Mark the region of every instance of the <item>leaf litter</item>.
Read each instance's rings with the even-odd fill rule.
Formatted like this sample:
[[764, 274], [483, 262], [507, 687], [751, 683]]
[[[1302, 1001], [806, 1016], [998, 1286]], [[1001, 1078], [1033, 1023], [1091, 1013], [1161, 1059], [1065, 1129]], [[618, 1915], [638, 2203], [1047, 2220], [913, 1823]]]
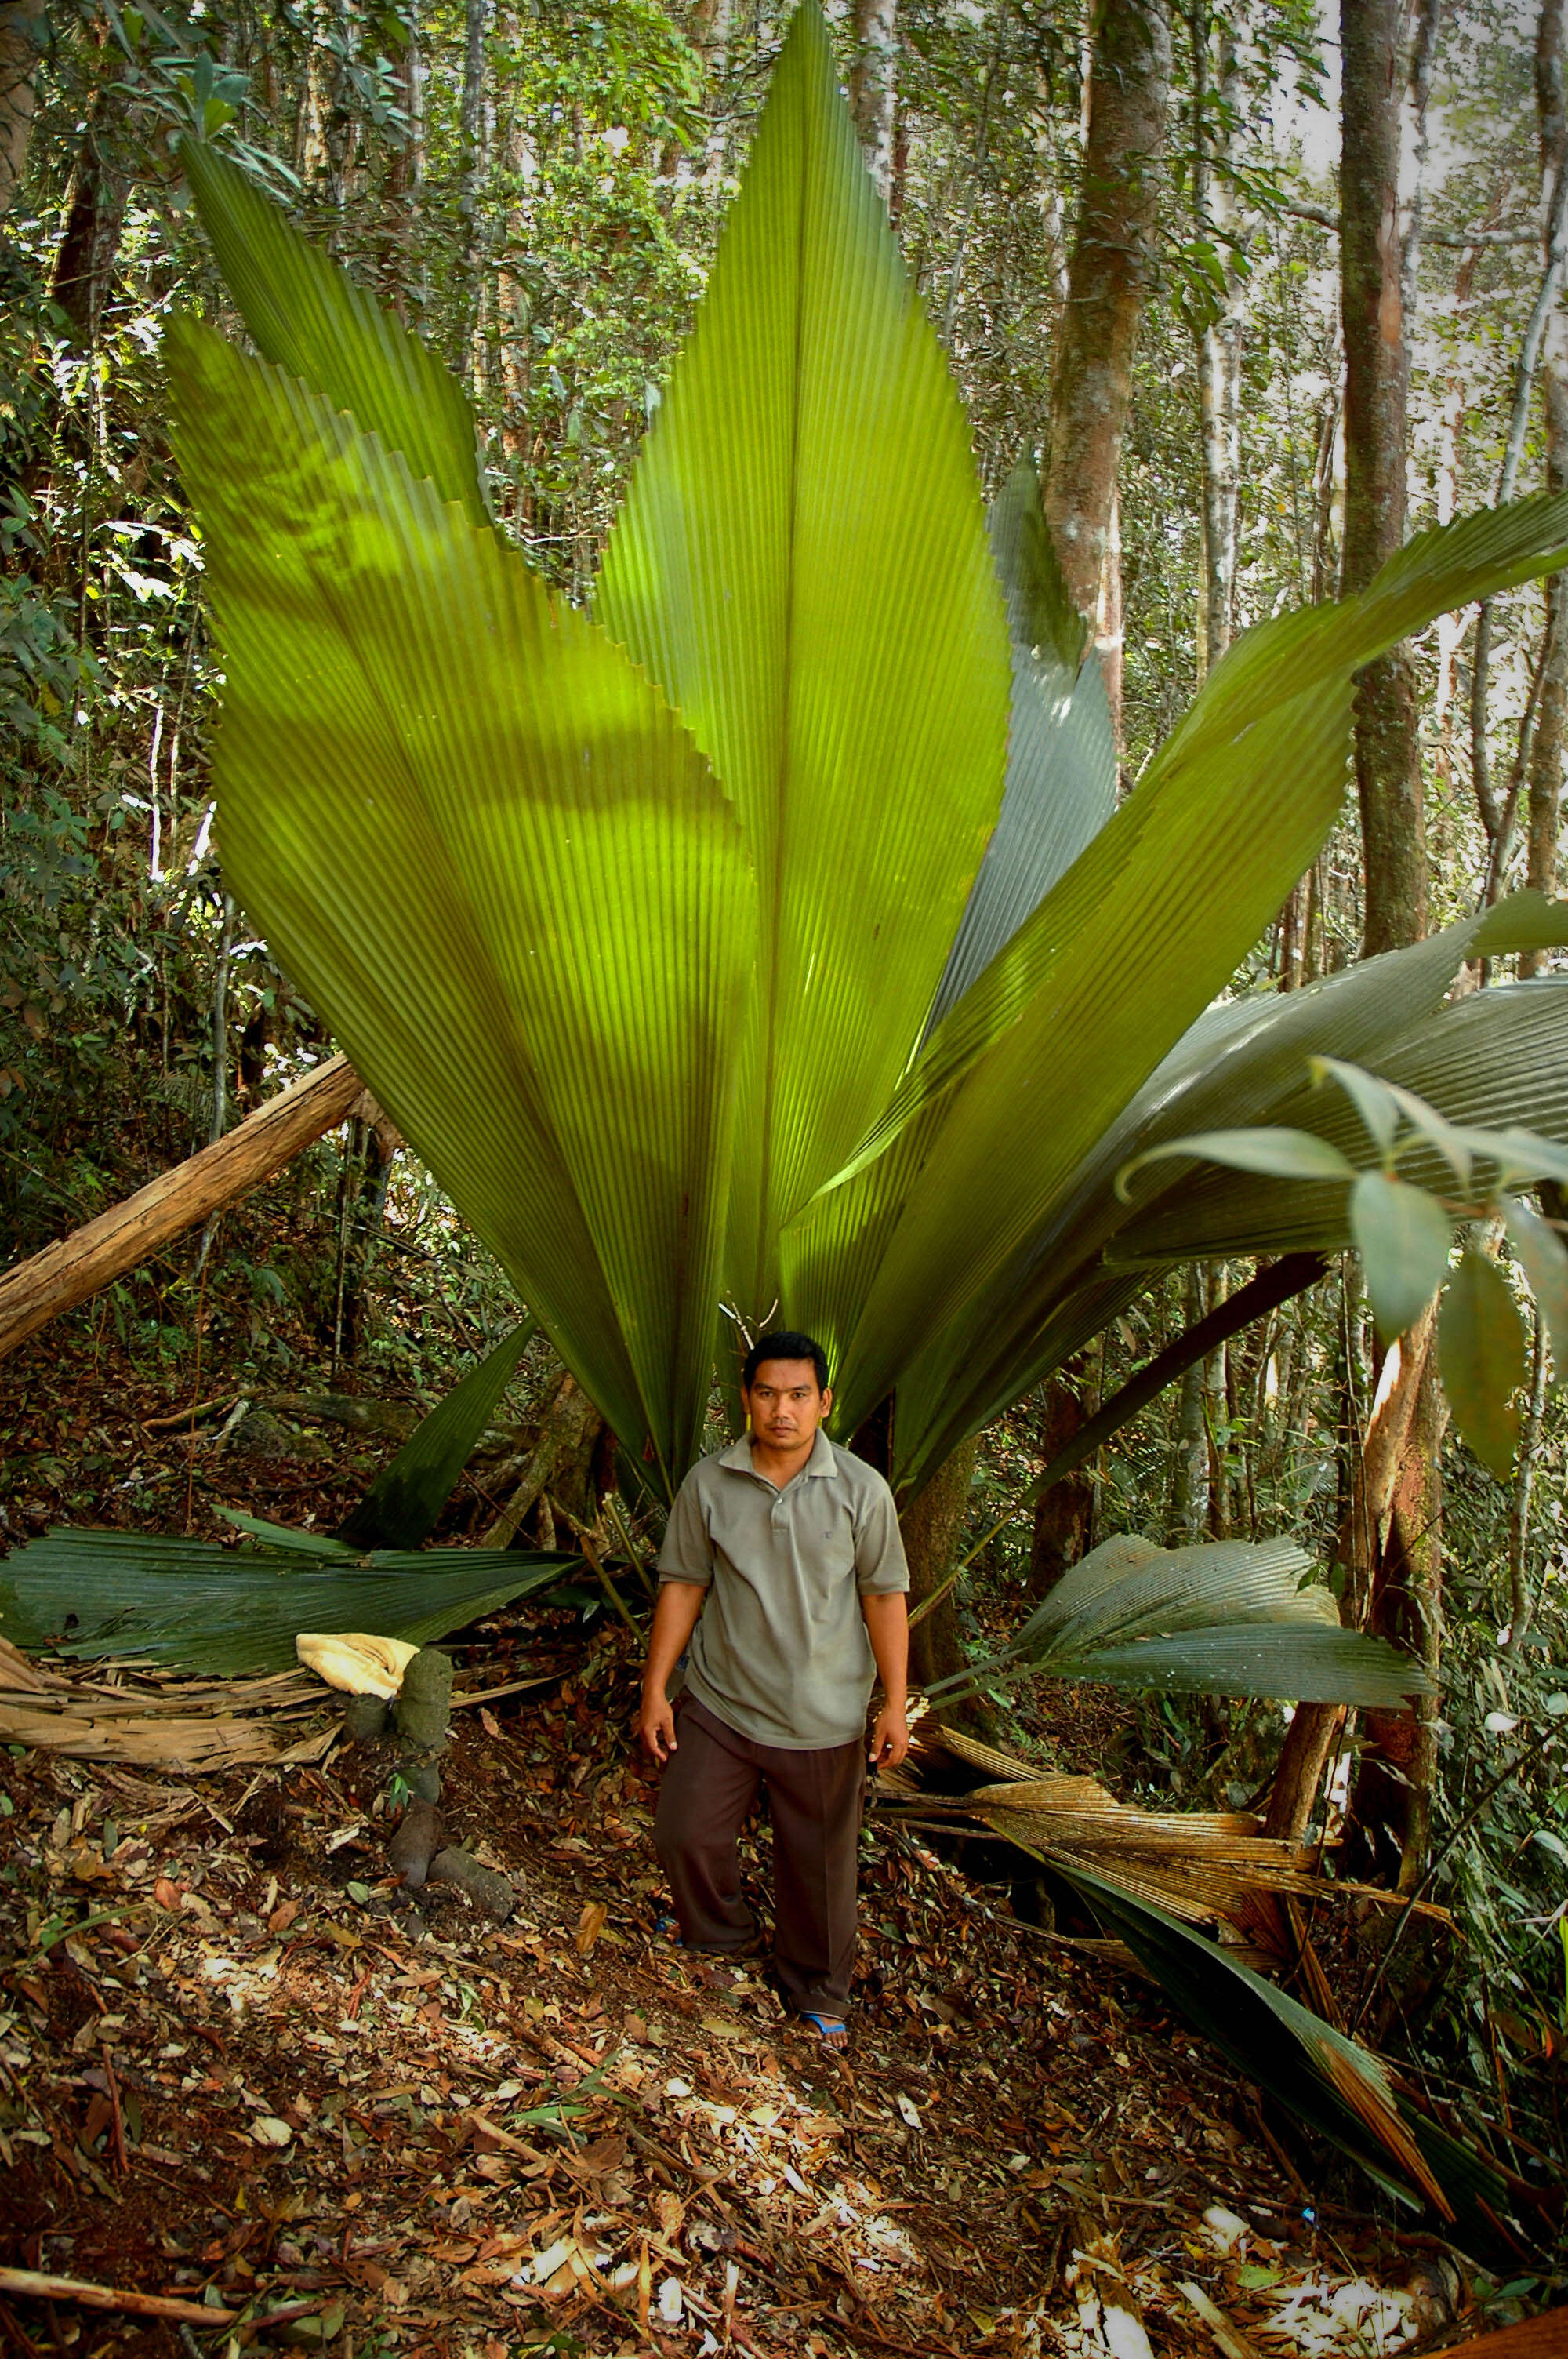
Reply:
[[[683, 1954], [654, 1930], [665, 1901], [650, 1843], [654, 1786], [627, 1742], [636, 1670], [618, 1635], [590, 1658], [519, 1659], [515, 1628], [474, 1648], [463, 1684], [505, 1702], [455, 1717], [442, 1805], [455, 1835], [510, 1878], [516, 1908], [499, 1925], [445, 1885], [409, 1893], [386, 1870], [386, 1762], [372, 1746], [222, 1767], [172, 1783], [135, 1766], [36, 1750], [1, 1761], [9, 1860], [0, 1886], [0, 2149], [8, 2196], [5, 2255], [25, 2267], [184, 2297], [224, 2312], [195, 2346], [229, 2359], [254, 2346], [490, 2359], [532, 2350], [665, 2359], [734, 2350], [773, 2359], [857, 2353], [1336, 2354], [1400, 2352], [1454, 2319], [1461, 2279], [1435, 2245], [1324, 2200], [1259, 2124], [1250, 2097], [1142, 1984], [1023, 1923], [903, 1828], [871, 1818], [863, 1854], [862, 1944], [852, 2046], [832, 2055], [784, 2017], [762, 1972]], [[55, 2309], [60, 2351], [187, 2354], [172, 2322]], [[24, 2307], [0, 2301], [0, 2336], [23, 2355], [39, 2349]], [[750, 1870], [766, 1888], [766, 1828], [747, 1842]]]

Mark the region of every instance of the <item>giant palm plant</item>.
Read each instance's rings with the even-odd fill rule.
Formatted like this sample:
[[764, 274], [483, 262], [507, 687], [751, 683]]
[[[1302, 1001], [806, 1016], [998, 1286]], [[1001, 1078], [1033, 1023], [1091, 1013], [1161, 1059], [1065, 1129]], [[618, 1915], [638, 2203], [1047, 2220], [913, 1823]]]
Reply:
[[1346, 1185], [1278, 1203], [1168, 1161], [1125, 1203], [1112, 1183], [1129, 1160], [1179, 1135], [1265, 1119], [1302, 1087], [1312, 1051], [1388, 1070], [1457, 1122], [1509, 1111], [1568, 1137], [1568, 979], [1443, 1005], [1461, 959], [1562, 934], [1554, 908], [1514, 905], [1292, 997], [1211, 1005], [1333, 825], [1344, 794], [1356, 669], [1445, 608], [1552, 568], [1568, 553], [1568, 498], [1520, 502], [1417, 539], [1357, 598], [1271, 621], [1239, 639], [1119, 810], [1100, 679], [1061, 587], [1029, 470], [1009, 483], [986, 527], [959, 403], [859, 153], [815, 0], [793, 24], [696, 323], [638, 462], [587, 614], [552, 595], [492, 518], [471, 415], [455, 381], [211, 147], [187, 142], [186, 169], [254, 353], [188, 319], [169, 337], [178, 454], [201, 521], [226, 685], [216, 776], [225, 876], [658, 1491], [668, 1494], [697, 1450], [716, 1361], [719, 1307], [815, 1328], [835, 1357], [841, 1433], [895, 1395], [892, 1476], [912, 1497], [956, 1446], [1084, 1343], [1171, 1259], [1343, 1240]]
[[[1287, 1219], [1166, 1169], [1156, 1198], [1120, 1203], [1114, 1171], [1162, 1136], [1262, 1116], [1300, 1086], [1312, 1050], [1388, 1066], [1457, 1120], [1501, 1099], [1552, 1136], [1568, 1135], [1568, 983], [1442, 1006], [1460, 958], [1556, 929], [1554, 912], [1504, 910], [1292, 999], [1209, 1007], [1332, 825], [1343, 797], [1356, 669], [1442, 610], [1552, 568], [1568, 546], [1568, 499], [1527, 500], [1416, 540], [1357, 599], [1279, 618], [1239, 640], [1119, 810], [1098, 679], [1061, 590], [1029, 473], [1008, 485], [987, 535], [959, 404], [858, 151], [814, 0], [793, 25], [697, 321], [634, 473], [587, 616], [551, 595], [491, 516], [471, 418], [454, 381], [209, 147], [186, 147], [191, 185], [256, 354], [187, 321], [170, 339], [180, 459], [202, 522], [227, 683], [217, 778], [225, 874], [655, 1486], [667, 1492], [695, 1451], [713, 1373], [719, 1299], [756, 1321], [776, 1304], [830, 1343], [845, 1433], [895, 1392], [894, 1477], [906, 1496], [969, 1434], [1094, 1333], [1168, 1257], [1266, 1249]], [[1309, 1227], [1325, 1242], [1345, 1227], [1331, 1190]]]

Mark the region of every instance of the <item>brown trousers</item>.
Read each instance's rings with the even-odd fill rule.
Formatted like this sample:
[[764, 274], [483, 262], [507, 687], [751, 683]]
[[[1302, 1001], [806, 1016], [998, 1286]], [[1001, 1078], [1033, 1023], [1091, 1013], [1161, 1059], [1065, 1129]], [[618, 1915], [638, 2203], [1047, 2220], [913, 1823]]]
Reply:
[[856, 1944], [857, 1864], [866, 1774], [865, 1750], [860, 1740], [821, 1750], [791, 1750], [758, 1744], [730, 1728], [689, 1694], [676, 1701], [677, 1747], [663, 1770], [654, 1826], [655, 1850], [670, 1881], [684, 1942], [688, 1947], [736, 1955], [752, 1943], [757, 1929], [741, 1896], [737, 1842], [741, 1825], [764, 1782], [774, 1837], [774, 1966], [786, 2005], [795, 2013], [811, 2010], [840, 2017], [847, 2013]]

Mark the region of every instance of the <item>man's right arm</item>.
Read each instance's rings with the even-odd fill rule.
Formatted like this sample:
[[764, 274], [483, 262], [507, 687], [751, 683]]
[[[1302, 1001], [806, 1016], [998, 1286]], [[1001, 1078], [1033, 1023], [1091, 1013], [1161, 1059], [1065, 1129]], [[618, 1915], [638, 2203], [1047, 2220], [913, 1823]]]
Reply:
[[643, 1688], [637, 1733], [647, 1750], [661, 1766], [677, 1746], [673, 1709], [665, 1692], [668, 1680], [687, 1643], [702, 1610], [706, 1586], [668, 1578], [661, 1582], [655, 1605]]

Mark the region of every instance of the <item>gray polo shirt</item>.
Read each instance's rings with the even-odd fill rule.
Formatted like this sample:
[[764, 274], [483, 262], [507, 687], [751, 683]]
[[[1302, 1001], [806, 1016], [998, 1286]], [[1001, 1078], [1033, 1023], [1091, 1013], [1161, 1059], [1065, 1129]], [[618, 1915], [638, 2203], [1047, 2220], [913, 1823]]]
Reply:
[[698, 1462], [680, 1486], [658, 1560], [659, 1576], [710, 1589], [690, 1644], [689, 1692], [729, 1725], [755, 1742], [794, 1751], [834, 1747], [861, 1738], [876, 1666], [858, 1600], [861, 1594], [906, 1592], [910, 1578], [889, 1485], [867, 1462], [831, 1443], [819, 1430], [805, 1468], [782, 1492], [754, 1470], [749, 1436]]

